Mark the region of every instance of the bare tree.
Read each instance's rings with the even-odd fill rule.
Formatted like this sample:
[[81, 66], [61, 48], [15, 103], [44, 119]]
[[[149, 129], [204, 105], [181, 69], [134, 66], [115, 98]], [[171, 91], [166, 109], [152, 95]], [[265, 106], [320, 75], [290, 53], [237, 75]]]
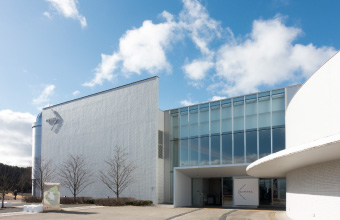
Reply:
[[77, 156], [69, 155], [67, 159], [64, 162], [59, 171], [59, 175], [61, 179], [61, 184], [68, 189], [69, 189], [73, 196], [75, 201], [78, 194], [82, 192], [88, 186], [93, 183], [92, 178], [92, 173], [87, 167], [85, 158], [81, 156]]
[[1, 207], [2, 208], [4, 208], [4, 201], [6, 193], [8, 193], [13, 185], [14, 181], [13, 172], [7, 167], [2, 167], [2, 169], [0, 171], [0, 190], [2, 198]]
[[55, 176], [55, 170], [56, 169], [52, 168], [52, 161], [50, 160], [41, 160], [40, 158], [36, 158], [35, 161], [35, 167], [33, 171], [32, 169], [33, 175], [33, 181], [35, 182], [34, 185], [38, 185], [37, 186], [40, 191], [40, 197], [43, 198], [44, 187], [44, 183], [53, 181], [53, 180]]
[[100, 176], [101, 180], [109, 189], [115, 193], [117, 199], [118, 199], [120, 194], [134, 181], [132, 174], [136, 168], [136, 167], [133, 163], [128, 161], [128, 154], [120, 147], [116, 146], [114, 150], [115, 154], [113, 158], [110, 158], [105, 161], [106, 165], [107, 165], [107, 169], [103, 171], [100, 171]]

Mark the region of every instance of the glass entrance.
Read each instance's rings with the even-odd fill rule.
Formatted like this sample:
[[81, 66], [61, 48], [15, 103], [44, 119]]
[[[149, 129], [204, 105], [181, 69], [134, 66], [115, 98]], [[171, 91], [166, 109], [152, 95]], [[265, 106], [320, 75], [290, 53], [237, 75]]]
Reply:
[[260, 179], [259, 182], [259, 189], [260, 187], [259, 193], [260, 201], [260, 205], [271, 205], [272, 203], [272, 179]]
[[233, 180], [230, 176], [230, 178], [222, 178], [223, 183], [223, 187], [222, 204], [224, 206], [232, 206], [233, 204]]

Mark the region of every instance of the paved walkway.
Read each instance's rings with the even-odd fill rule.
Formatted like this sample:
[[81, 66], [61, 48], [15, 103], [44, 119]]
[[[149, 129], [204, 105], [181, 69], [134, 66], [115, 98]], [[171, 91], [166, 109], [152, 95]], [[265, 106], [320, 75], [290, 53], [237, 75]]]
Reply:
[[28, 219], [34, 219], [41, 220], [50, 219], [52, 220], [57, 219], [61, 220], [70, 219], [80, 220], [95, 219], [108, 219], [131, 220], [139, 219], [158, 220], [170, 219], [179, 220], [187, 220], [191, 219], [204, 220], [263, 220], [288, 220], [288, 219], [283, 211], [258, 210], [234, 209], [210, 208], [174, 208], [171, 206], [165, 205], [142, 207], [131, 206], [117, 207], [87, 206], [81, 205], [76, 206], [64, 205], [61, 211], [56, 212], [34, 213], [29, 213], [21, 212], [22, 208], [2, 209], [0, 211], [0, 219], [11, 219], [15, 220]]

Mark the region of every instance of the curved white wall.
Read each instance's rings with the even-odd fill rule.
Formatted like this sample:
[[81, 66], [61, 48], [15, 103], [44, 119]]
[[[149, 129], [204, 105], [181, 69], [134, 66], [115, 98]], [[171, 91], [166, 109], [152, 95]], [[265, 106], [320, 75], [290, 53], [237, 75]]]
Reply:
[[[340, 162], [339, 157], [333, 157], [333, 161], [329, 161], [331, 157], [327, 157], [327, 153], [333, 153], [326, 150], [330, 146], [339, 143], [340, 131], [340, 53], [338, 52], [306, 81], [292, 99], [286, 111], [286, 148], [291, 149], [297, 147], [308, 146], [312, 143], [324, 143], [321, 145], [315, 145], [310, 151], [317, 147], [320, 151], [318, 157], [324, 161], [303, 167], [290, 171], [286, 174], [287, 186], [287, 215], [292, 219], [339, 219], [340, 213], [339, 206], [340, 208]], [[308, 152], [302, 149], [301, 161]], [[321, 140], [333, 140], [328, 143]]]
[[286, 148], [296, 147], [303, 144], [326, 137], [340, 133], [340, 53], [337, 53], [306, 81], [292, 99], [286, 111]]
[[298, 220], [307, 220], [311, 219], [315, 220], [324, 219], [326, 220], [339, 219], [340, 215], [340, 172], [339, 174], [340, 166], [340, 160], [337, 160], [328, 162], [317, 164], [295, 170], [287, 174], [286, 181], [287, 179], [287, 202], [286, 206], [287, 214], [290, 218]]

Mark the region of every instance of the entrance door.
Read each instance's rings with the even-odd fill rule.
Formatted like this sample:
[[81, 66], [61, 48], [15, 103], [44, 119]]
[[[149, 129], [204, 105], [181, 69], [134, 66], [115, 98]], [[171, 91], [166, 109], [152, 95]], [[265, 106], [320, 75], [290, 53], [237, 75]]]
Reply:
[[192, 205], [195, 206], [202, 206], [203, 204], [203, 192], [202, 187], [203, 189], [202, 183], [202, 179], [200, 178], [193, 178], [192, 181]]
[[223, 186], [222, 204], [224, 206], [232, 206], [233, 204], [233, 180], [230, 176], [230, 178], [222, 178]]
[[259, 188], [260, 192], [259, 193], [260, 201], [260, 205], [271, 205], [272, 203], [272, 179], [260, 179], [259, 182]]

